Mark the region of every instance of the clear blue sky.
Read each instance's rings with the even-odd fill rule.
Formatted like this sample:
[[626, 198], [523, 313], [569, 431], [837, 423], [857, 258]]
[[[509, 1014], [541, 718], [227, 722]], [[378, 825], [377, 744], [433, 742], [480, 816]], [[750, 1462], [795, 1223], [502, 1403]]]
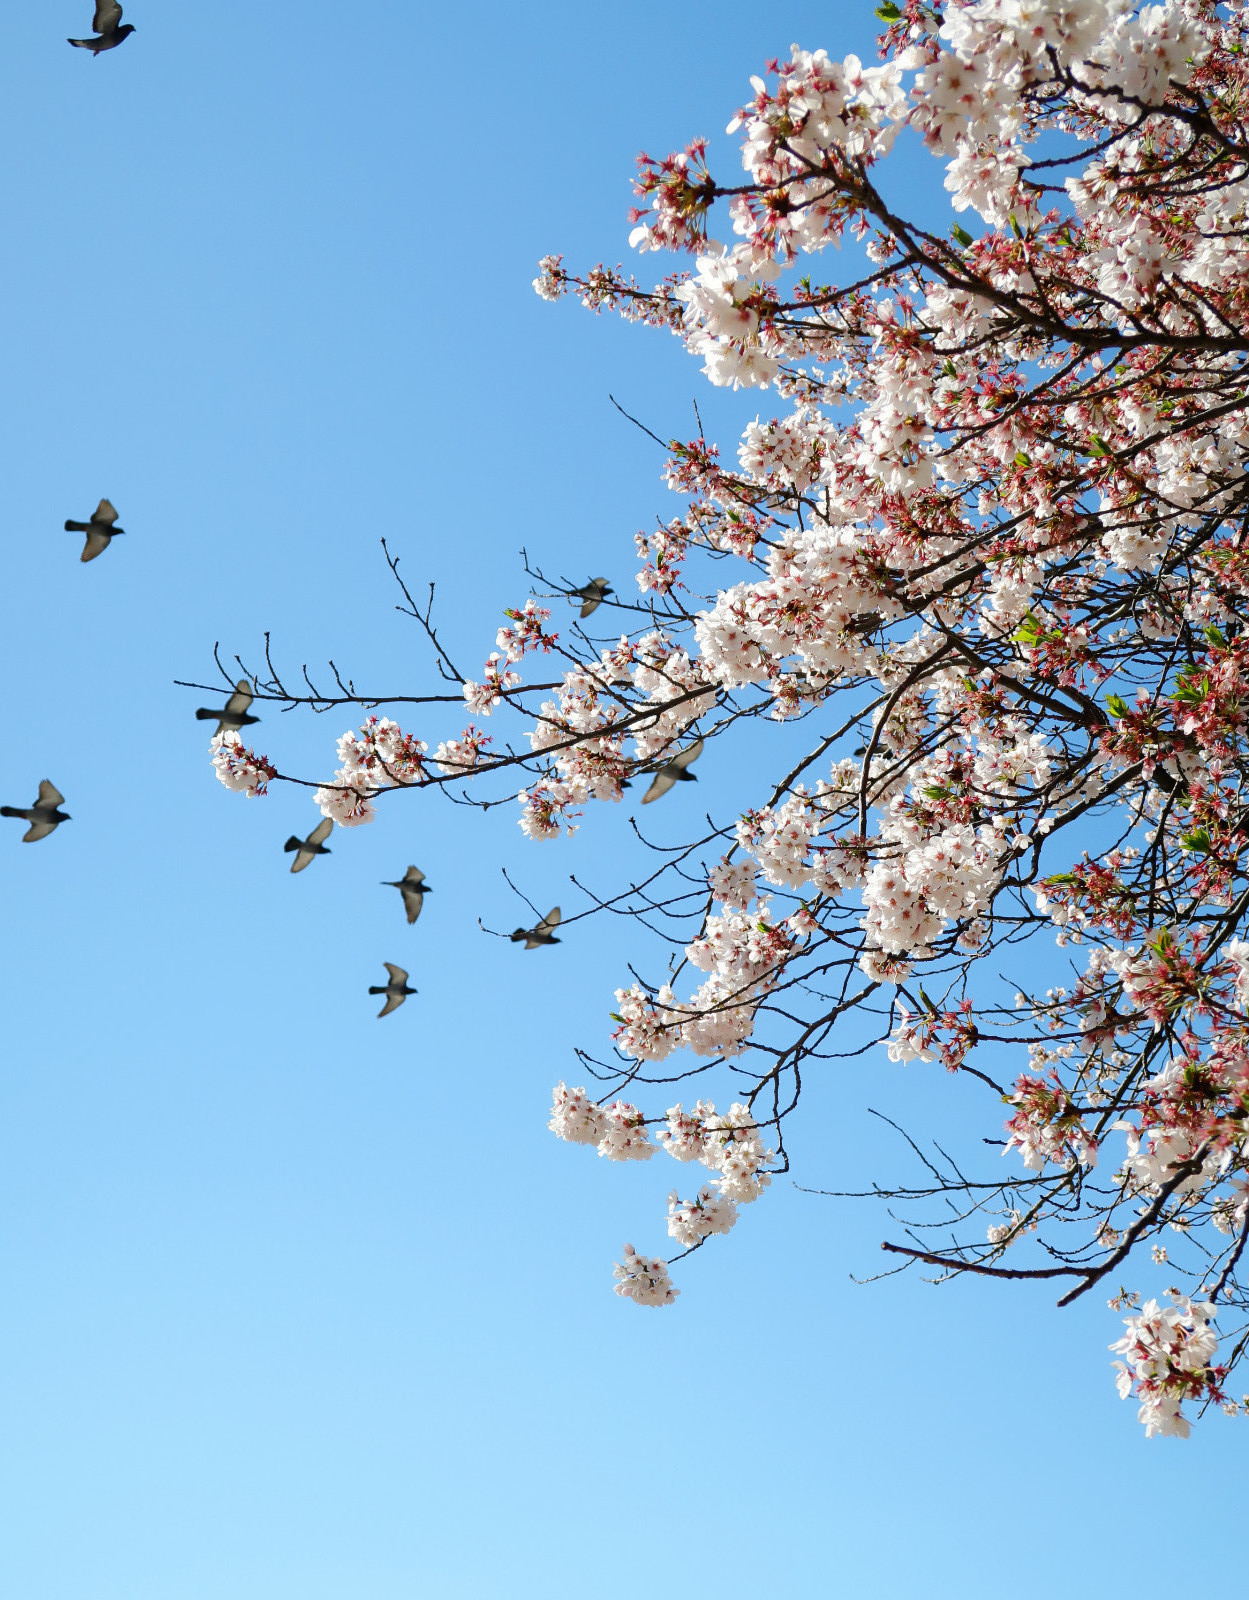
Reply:
[[[248, 803], [215, 783], [181, 678], [205, 675], [214, 639], [253, 654], [266, 628], [286, 666], [333, 657], [363, 685], [409, 692], [428, 679], [418, 640], [396, 615], [377, 540], [388, 537], [414, 583], [438, 580], [449, 640], [475, 662], [523, 588], [519, 547], [570, 574], [629, 574], [633, 531], [666, 514], [655, 451], [608, 406], [609, 390], [666, 434], [682, 431], [704, 383], [673, 341], [536, 301], [528, 283], [548, 249], [581, 263], [624, 256], [632, 156], [721, 130], [755, 71], [792, 41], [872, 54], [870, 6], [674, 4], [430, 7], [281, 0], [219, 8], [127, 0], [135, 37], [97, 62], [63, 44], [88, 23], [90, 0], [37, 0], [5, 17], [3, 317], [5, 802], [27, 804], [44, 775], [64, 790], [74, 822], [38, 848], [0, 832], [7, 1049], [0, 1076], [0, 1593], [16, 1600], [570, 1600], [755, 1594], [981, 1600], [1118, 1593], [1142, 1549], [1155, 1585], [1191, 1572], [1184, 1525], [1158, 1526], [1159, 1487], [1179, 1477], [1205, 1528], [1239, 1525], [1244, 1427], [1215, 1420], [1188, 1445], [1146, 1440], [1113, 1390], [1105, 1347], [1121, 1324], [1097, 1302], [1058, 1315], [1047, 1292], [850, 1281], [878, 1266], [883, 1216], [777, 1185], [727, 1243], [683, 1265], [676, 1308], [642, 1312], [610, 1294], [610, 1267], [624, 1239], [659, 1250], [669, 1167], [617, 1168], [556, 1142], [544, 1127], [550, 1084], [575, 1072], [572, 1044], [601, 1045], [626, 952], [621, 930], [597, 926], [528, 958], [477, 931], [516, 920], [498, 865], [513, 864], [538, 900], [571, 903], [568, 872], [610, 877], [616, 820], [559, 849], [524, 847], [510, 813], [484, 820], [422, 798], [333, 843], [334, 856], [293, 880], [280, 843], [316, 818], [295, 792]], [[905, 1167], [865, 1115], [932, 1096], [948, 1123], [960, 1115], [959, 1085], [869, 1058], [813, 1083], [800, 1179], [832, 1188]], [[269, 715], [255, 733], [285, 767], [326, 770], [343, 715], [302, 723]], [[117, 503], [128, 536], [85, 568], [62, 525], [105, 495]], [[423, 992], [383, 1025], [365, 992], [386, 959], [403, 963]], [[414, 931], [378, 881], [421, 863], [438, 891]], [[909, 198], [933, 203], [927, 168]]]

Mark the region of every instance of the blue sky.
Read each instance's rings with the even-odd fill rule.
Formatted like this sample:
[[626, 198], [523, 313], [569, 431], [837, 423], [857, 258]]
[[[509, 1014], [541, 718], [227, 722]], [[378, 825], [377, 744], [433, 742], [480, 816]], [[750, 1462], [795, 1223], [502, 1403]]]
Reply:
[[[629, 574], [633, 531], [667, 514], [655, 450], [610, 408], [609, 391], [664, 434], [687, 431], [692, 396], [726, 443], [752, 409], [715, 399], [674, 341], [537, 301], [529, 287], [538, 255], [557, 249], [578, 264], [624, 256], [632, 156], [721, 130], [755, 71], [792, 41], [872, 54], [869, 6], [711, 4], [437, 8], [265, 0], [207, 31], [202, 8], [132, 0], [133, 39], [97, 62], [62, 43], [86, 27], [88, 0], [41, 0], [6, 19], [4, 313], [6, 803], [27, 804], [44, 775], [63, 789], [74, 822], [36, 849], [0, 833], [8, 1048], [0, 1078], [0, 1593], [36, 1600], [364, 1600], [699, 1596], [738, 1586], [776, 1597], [1048, 1597], [1059, 1566], [1084, 1593], [1116, 1592], [1140, 1548], [1155, 1584], [1189, 1573], [1184, 1539], [1158, 1540], [1158, 1487], [1178, 1473], [1211, 1528], [1238, 1512], [1239, 1428], [1216, 1419], [1188, 1445], [1145, 1440], [1113, 1390], [1105, 1347], [1121, 1325], [1094, 1297], [1059, 1315], [1046, 1291], [852, 1283], [878, 1266], [881, 1212], [774, 1187], [723, 1247], [684, 1263], [672, 1312], [639, 1311], [610, 1294], [610, 1266], [625, 1238], [658, 1251], [670, 1170], [611, 1167], [545, 1131], [550, 1084], [574, 1073], [573, 1044], [601, 1047], [629, 948], [623, 929], [590, 923], [555, 950], [525, 955], [478, 932], [518, 919], [498, 867], [509, 864], [538, 901], [572, 904], [569, 872], [610, 880], [621, 818], [556, 848], [524, 846], [509, 812], [480, 817], [409, 796], [295, 880], [280, 843], [316, 819], [297, 792], [246, 803], [214, 782], [183, 679], [207, 674], [214, 640], [253, 656], [267, 628], [286, 668], [333, 659], [370, 689], [412, 692], [430, 679], [420, 640], [396, 613], [378, 539], [386, 536], [415, 586], [437, 581], [448, 640], [471, 662], [491, 646], [501, 608], [524, 597], [520, 546], [557, 572]], [[961, 1085], [871, 1057], [811, 1085], [799, 1180], [830, 1189], [905, 1170], [865, 1108], [959, 1121]], [[267, 714], [255, 743], [295, 770], [324, 770], [348, 718]], [[128, 535], [88, 567], [61, 526], [108, 494]], [[422, 994], [382, 1025], [366, 992], [387, 959], [409, 967]], [[380, 881], [419, 861], [438, 891], [413, 931]], [[902, 175], [902, 197], [935, 205], [928, 168]]]

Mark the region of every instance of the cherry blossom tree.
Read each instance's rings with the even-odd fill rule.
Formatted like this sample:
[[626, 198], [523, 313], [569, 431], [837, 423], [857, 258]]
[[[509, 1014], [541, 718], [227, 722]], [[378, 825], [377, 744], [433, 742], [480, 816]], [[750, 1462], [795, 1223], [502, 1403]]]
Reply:
[[[371, 822], [384, 791], [431, 787], [490, 805], [518, 800], [525, 835], [553, 842], [701, 737], [710, 749], [751, 740], [752, 806], [652, 852], [652, 867], [586, 906], [637, 917], [640, 975], [657, 938], [680, 952], [663, 983], [634, 975], [617, 990], [612, 1049], [582, 1056], [586, 1084], [555, 1088], [551, 1130], [614, 1161], [665, 1158], [704, 1170], [669, 1196], [670, 1260], [624, 1250], [615, 1290], [641, 1306], [673, 1303], [672, 1262], [727, 1232], [789, 1164], [785, 1139], [811, 1073], [825, 1071], [855, 1022], [895, 1063], [936, 1063], [983, 1088], [982, 1171], [956, 1166], [910, 1128], [918, 1180], [878, 1191], [907, 1202], [888, 1264], [1007, 1280], [1052, 1279], [1064, 1305], [1098, 1286], [1128, 1318], [1115, 1365], [1148, 1433], [1187, 1435], [1191, 1416], [1212, 1405], [1238, 1413], [1227, 1379], [1249, 1345], [1249, 1283], [1241, 1273], [1249, 1204], [1249, 553], [1243, 549], [1249, 509], [1249, 6], [1197, 0], [987, 0], [883, 6], [880, 64], [801, 50], [770, 66], [734, 117], [745, 176], [720, 182], [703, 139], [664, 159], [640, 158], [632, 247], [679, 258], [659, 282], [545, 258], [535, 289], [675, 334], [713, 385], [760, 391], [761, 410], [729, 460], [702, 434], [665, 446], [675, 513], [637, 541], [637, 588], [553, 629], [559, 587], [530, 567], [535, 592], [508, 615], [477, 678], [462, 674], [388, 553], [407, 611], [426, 637], [441, 680], [429, 693], [363, 697], [351, 682], [287, 684], [266, 653], [257, 697], [318, 711], [364, 706], [328, 782], [285, 773], [229, 732], [213, 742], [217, 776], [248, 794], [299, 781], [341, 827]], [[940, 233], [896, 214], [881, 181], [900, 134], [935, 163], [958, 221]], [[852, 282], [821, 282], [817, 257], [847, 239], [865, 264]], [[671, 1104], [675, 1079], [710, 1072], [726, 1095]], [[1159, 1302], [1125, 1286], [1148, 1257], [1172, 1279]], [[1032, 948], [1026, 970], [1056, 977], [1044, 990], [998, 979]], [[441, 727], [433, 749], [382, 711]]]

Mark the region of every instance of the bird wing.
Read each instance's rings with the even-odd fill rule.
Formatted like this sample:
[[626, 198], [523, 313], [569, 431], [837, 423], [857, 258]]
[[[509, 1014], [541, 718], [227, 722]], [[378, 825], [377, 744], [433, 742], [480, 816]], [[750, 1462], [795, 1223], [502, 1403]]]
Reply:
[[307, 839], [307, 843], [317, 845], [322, 844], [332, 831], [334, 824], [332, 818], [324, 818], [310, 834]]
[[547, 913], [536, 926], [534, 932], [541, 934], [550, 933], [560, 924], [561, 916], [561, 909], [557, 905]]
[[23, 842], [37, 842], [55, 831], [58, 822], [45, 816], [35, 818], [23, 836]]
[[679, 771], [684, 770], [700, 757], [704, 742], [700, 736], [693, 744], [673, 757], [668, 765]]
[[254, 697], [250, 683], [245, 679], [240, 679], [234, 691], [226, 702], [224, 709], [227, 713], [236, 714], [245, 714], [253, 701]]
[[675, 772], [672, 763], [668, 763], [656, 772], [651, 783], [641, 801], [643, 805], [653, 802], [668, 792], [674, 785], [676, 781]]
[[43, 808], [53, 808], [64, 804], [64, 797], [48, 779], [40, 781], [36, 805]]
[[604, 577], [596, 577], [590, 579], [580, 590], [576, 591], [583, 599], [583, 604], [579, 615], [583, 619], [589, 615], [601, 604], [609, 589], [608, 580]]
[[[116, 509], [107, 498], [102, 498], [90, 520], [94, 523], [110, 527], [116, 522], [119, 514]], [[117, 7], [118, 16], [120, 16], [120, 7]]]
[[404, 876], [403, 882], [414, 886], [420, 884], [424, 881], [425, 875], [422, 870], [409, 864]]
[[392, 982], [401, 988], [407, 985], [408, 973], [403, 969], [388, 962], [383, 962]]
[[314, 853], [304, 849], [301, 844], [297, 849], [290, 869], [292, 873], [298, 873], [305, 869], [315, 858]]
[[384, 1004], [378, 1014], [379, 1018], [387, 1015], [404, 1003], [406, 995], [399, 993], [387, 993]]
[[401, 885], [401, 893], [408, 923], [413, 925], [418, 918], [423, 907], [423, 892], [418, 889], [410, 888], [405, 885]]
[[110, 540], [110, 534], [93, 527], [87, 533], [83, 550], [80, 559], [83, 563], [92, 560], [108, 547]]
[[122, 20], [122, 6], [115, 0], [97, 0], [92, 27], [97, 34], [105, 34], [116, 31]]

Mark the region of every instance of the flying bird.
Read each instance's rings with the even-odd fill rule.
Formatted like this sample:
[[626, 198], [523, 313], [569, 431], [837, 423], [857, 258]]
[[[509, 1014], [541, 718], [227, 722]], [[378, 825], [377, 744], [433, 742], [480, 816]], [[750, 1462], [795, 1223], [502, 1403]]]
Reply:
[[368, 991], [370, 995], [386, 995], [386, 1000], [377, 1017], [384, 1017], [402, 1004], [407, 996], [419, 992], [407, 985], [408, 973], [403, 969], [388, 962], [384, 962], [390, 981], [386, 986], [370, 986]]
[[64, 798], [51, 782], [45, 779], [40, 782], [37, 799], [31, 808], [18, 808], [10, 806], [0, 806], [0, 816], [19, 818], [29, 822], [30, 826], [23, 836], [23, 842], [37, 842], [52, 833], [63, 822], [71, 819], [68, 814], [62, 812], [58, 809], [64, 802]]
[[134, 25], [122, 23], [122, 6], [115, 0], [97, 0], [92, 25], [93, 30], [99, 37], [92, 39], [67, 39], [72, 46], [89, 50], [96, 56], [121, 44], [135, 29]]
[[571, 591], [572, 596], [582, 599], [583, 603], [580, 610], [580, 618], [585, 619], [594, 612], [606, 596], [615, 592], [604, 576], [591, 579], [584, 585]]
[[252, 688], [247, 678], [242, 678], [238, 682], [233, 692], [221, 710], [202, 708], [195, 710], [196, 720], [216, 720], [218, 724], [218, 734], [228, 730], [235, 731], [242, 727], [260, 721], [258, 717], [248, 714], [248, 710], [254, 698]]
[[561, 942], [553, 933], [553, 929], [559, 925], [561, 918], [561, 910], [557, 905], [531, 929], [518, 928], [508, 936], [512, 942], [523, 942], [526, 950], [532, 949], [542, 945], [551, 945]]
[[700, 737], [685, 750], [679, 752], [657, 770], [651, 784], [640, 803], [647, 804], [663, 796], [677, 781], [686, 782], [696, 781], [696, 775], [688, 771], [689, 766], [702, 754], [704, 740]]
[[91, 561], [108, 547], [113, 537], [123, 535], [125, 530], [115, 526], [119, 514], [108, 498], [100, 501], [89, 522], [67, 520], [64, 525], [66, 531], [86, 533], [85, 545], [80, 558], [82, 562]]
[[425, 894], [432, 891], [432, 886], [425, 884], [423, 871], [410, 865], [402, 879], [395, 881], [386, 880], [383, 886], [391, 886], [400, 890], [408, 923], [413, 925], [420, 915], [423, 908], [423, 898]]
[[333, 829], [333, 820], [325, 817], [304, 840], [291, 836], [284, 845], [284, 851], [296, 853], [290, 869], [292, 873], [297, 873], [305, 869], [316, 856], [331, 853], [324, 843]]

